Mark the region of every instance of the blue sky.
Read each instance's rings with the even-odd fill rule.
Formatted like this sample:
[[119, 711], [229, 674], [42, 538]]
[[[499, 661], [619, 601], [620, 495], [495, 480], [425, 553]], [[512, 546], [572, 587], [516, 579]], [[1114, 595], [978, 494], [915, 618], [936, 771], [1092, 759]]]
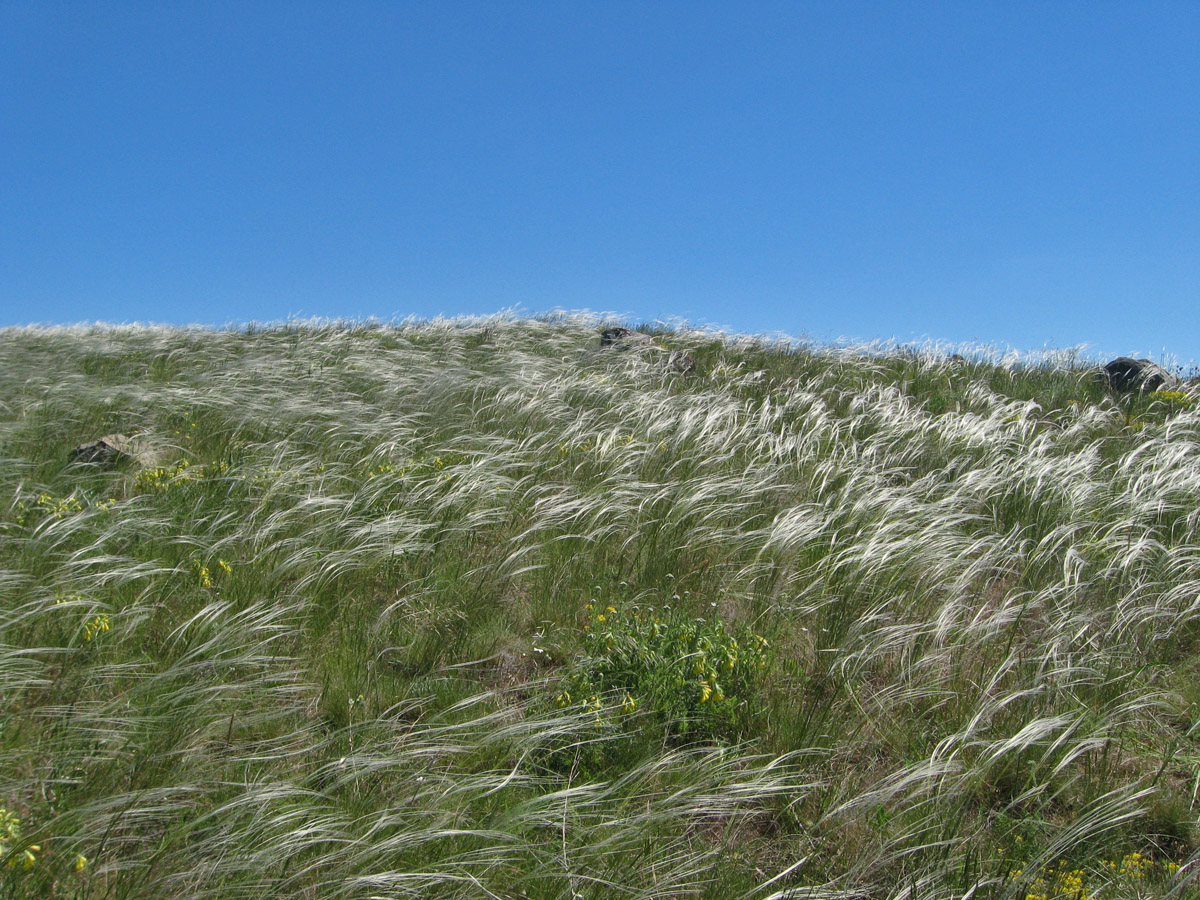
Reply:
[[257, 3], [251, 2], [94, 3], [0, 2], [0, 323], [126, 321], [219, 324], [291, 317], [432, 316], [559, 308], [616, 311], [638, 321], [675, 317], [752, 332], [777, 331], [813, 338], [979, 341], [1022, 349], [1087, 344], [1093, 353], [1200, 358], [1200, 2], [1170, 2], [602, 2]]

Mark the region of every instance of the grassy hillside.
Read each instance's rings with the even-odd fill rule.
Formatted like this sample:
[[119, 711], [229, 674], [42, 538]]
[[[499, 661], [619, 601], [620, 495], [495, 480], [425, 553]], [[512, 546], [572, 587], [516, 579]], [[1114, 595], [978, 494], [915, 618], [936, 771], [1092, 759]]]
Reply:
[[[909, 898], [1196, 897], [1200, 721], [1200, 416], [1189, 392], [1117, 400], [1073, 360], [954, 359], [936, 352], [806, 349], [682, 330], [655, 334], [660, 345], [692, 355], [695, 373], [675, 372], [663, 352], [600, 348], [598, 321], [570, 318], [439, 321], [391, 327], [298, 325], [218, 331], [147, 328], [0, 330], [0, 704], [0, 896], [22, 898]], [[107, 467], [71, 463], [71, 448], [111, 432], [135, 433], [156, 458]]]

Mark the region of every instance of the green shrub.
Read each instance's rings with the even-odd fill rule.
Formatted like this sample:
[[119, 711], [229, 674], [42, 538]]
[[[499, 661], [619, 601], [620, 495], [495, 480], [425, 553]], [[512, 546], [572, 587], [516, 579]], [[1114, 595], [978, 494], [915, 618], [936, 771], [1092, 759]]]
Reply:
[[594, 601], [587, 604], [583, 639], [585, 655], [572, 669], [556, 699], [561, 708], [581, 705], [595, 712], [599, 723], [606, 706], [650, 718], [674, 737], [692, 740], [736, 740], [743, 736], [759, 708], [757, 686], [769, 659], [766, 639], [745, 629], [729, 630], [719, 618], [691, 618], [666, 606], [656, 610], [621, 601], [607, 605]]

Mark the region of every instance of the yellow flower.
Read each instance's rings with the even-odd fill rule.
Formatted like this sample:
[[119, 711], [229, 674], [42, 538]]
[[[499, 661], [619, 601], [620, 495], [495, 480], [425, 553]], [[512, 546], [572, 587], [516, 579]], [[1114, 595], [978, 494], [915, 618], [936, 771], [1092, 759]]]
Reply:
[[89, 861], [88, 861], [87, 857], [82, 854], [77, 854], [74, 863], [74, 871], [79, 872], [83, 871], [87, 866]]
[[111, 627], [110, 618], [107, 614], [101, 614], [96, 616], [85, 625], [83, 634], [84, 640], [88, 642], [92, 641], [94, 637], [101, 633], [109, 631]]
[[1191, 405], [1192, 399], [1185, 393], [1181, 391], [1160, 390], [1150, 394], [1150, 398], [1180, 405], [1185, 406]]

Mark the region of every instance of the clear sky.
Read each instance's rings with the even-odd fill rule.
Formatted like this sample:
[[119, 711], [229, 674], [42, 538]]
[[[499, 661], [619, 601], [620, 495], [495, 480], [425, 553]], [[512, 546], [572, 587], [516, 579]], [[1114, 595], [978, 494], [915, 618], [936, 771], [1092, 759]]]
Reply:
[[0, 324], [93, 321], [221, 324], [292, 317], [380, 318], [573, 309], [620, 312], [637, 321], [676, 317], [752, 332], [778, 331], [813, 338], [979, 341], [1025, 349], [1086, 344], [1097, 354], [1137, 353], [1200, 360], [1200, 1], [804, 2], [324, 2], [0, 2]]

